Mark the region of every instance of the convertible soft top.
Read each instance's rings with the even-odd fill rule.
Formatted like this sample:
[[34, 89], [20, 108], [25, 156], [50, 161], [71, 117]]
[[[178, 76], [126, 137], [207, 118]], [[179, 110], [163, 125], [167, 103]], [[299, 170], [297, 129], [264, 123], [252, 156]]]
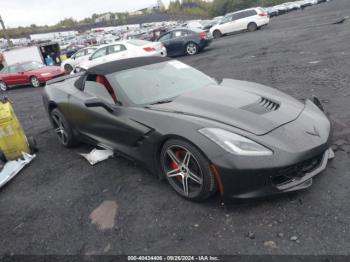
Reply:
[[134, 68], [152, 64], [159, 63], [171, 60], [171, 59], [164, 57], [139, 57], [135, 58], [132, 58], [124, 59], [106, 63], [89, 68], [87, 71], [88, 74], [101, 75], [106, 75], [117, 72]]

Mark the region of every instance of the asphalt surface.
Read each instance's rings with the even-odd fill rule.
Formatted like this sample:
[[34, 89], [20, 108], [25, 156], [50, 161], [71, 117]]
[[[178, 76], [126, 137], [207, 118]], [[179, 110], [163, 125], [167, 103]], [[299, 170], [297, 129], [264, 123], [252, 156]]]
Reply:
[[314, 94], [322, 99], [333, 123], [336, 157], [322, 174], [316, 178], [312, 187], [306, 190], [276, 198], [222, 206], [217, 196], [202, 204], [189, 202], [176, 195], [165, 182], [159, 181], [138, 165], [119, 157], [108, 160], [92, 167], [77, 153], [90, 151], [90, 146], [82, 146], [73, 150], [64, 149], [58, 142], [46, 116], [41, 101], [42, 89], [20, 88], [8, 92], [8, 96], [13, 100], [16, 111], [27, 133], [36, 136], [41, 151], [34, 162], [0, 191], [0, 254], [214, 254], [350, 254], [350, 158], [350, 21], [336, 25], [331, 23], [350, 14], [350, 0], [334, 0], [334, 1], [291, 13], [272, 19], [268, 27], [253, 33], [245, 33], [228, 36], [216, 41], [204, 52], [193, 57], [178, 58], [216, 78], [234, 78], [262, 83], [286, 92], [298, 98], [310, 97]]

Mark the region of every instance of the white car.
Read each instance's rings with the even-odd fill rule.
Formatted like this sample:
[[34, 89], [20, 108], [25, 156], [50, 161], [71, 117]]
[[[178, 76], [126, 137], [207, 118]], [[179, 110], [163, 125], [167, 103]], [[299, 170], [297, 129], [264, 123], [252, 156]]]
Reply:
[[86, 70], [91, 67], [108, 62], [129, 58], [135, 57], [154, 56], [160, 56], [164, 57], [168, 55], [165, 47], [159, 42], [153, 42], [142, 40], [134, 39], [130, 40], [121, 41], [101, 46], [90, 56], [88, 60], [81, 64], [77, 70], [82, 69]]
[[219, 24], [215, 25], [210, 29], [210, 33], [215, 37], [213, 38], [218, 38], [223, 35], [243, 30], [254, 31], [263, 26], [268, 24], [270, 20], [266, 12], [263, 8], [258, 7], [256, 8], [252, 8], [232, 13], [226, 14], [222, 19]]
[[80, 66], [81, 63], [88, 60], [90, 55], [99, 48], [95, 47], [86, 47], [88, 48], [83, 48], [79, 50], [75, 53], [68, 59], [64, 60], [61, 65], [61, 69], [65, 71], [68, 74], [72, 72], [76, 67]]

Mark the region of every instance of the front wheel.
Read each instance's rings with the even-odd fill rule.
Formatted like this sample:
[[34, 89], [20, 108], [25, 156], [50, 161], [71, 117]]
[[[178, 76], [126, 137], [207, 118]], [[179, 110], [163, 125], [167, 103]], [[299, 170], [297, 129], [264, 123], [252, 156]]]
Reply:
[[62, 113], [59, 111], [60, 110], [56, 108], [52, 110], [51, 115], [51, 120], [57, 136], [62, 145], [69, 148], [74, 146], [78, 143], [74, 136], [72, 129], [70, 125], [66, 120]]
[[37, 87], [41, 86], [40, 85], [40, 83], [37, 77], [33, 76], [30, 78], [31, 85], [36, 88]]
[[65, 66], [64, 64], [64, 69], [66, 73], [66, 74], [70, 74], [74, 69], [73, 68], [70, 64], [66, 64]]
[[189, 42], [186, 46], [186, 53], [189, 55], [194, 55], [198, 53], [198, 48], [197, 44], [193, 43], [194, 42]]
[[160, 156], [161, 169], [167, 180], [173, 189], [180, 195], [188, 200], [197, 201], [202, 201], [206, 199], [214, 193], [216, 189], [214, 177], [210, 168], [210, 164], [204, 155], [195, 147], [191, 144], [183, 140], [177, 139], [171, 139], [166, 142], [162, 148]]
[[221, 37], [222, 35], [222, 34], [219, 30], [215, 30], [213, 33], [213, 37], [216, 39]]
[[4, 83], [6, 82], [0, 81], [0, 89], [3, 91], [7, 91], [7, 85]]

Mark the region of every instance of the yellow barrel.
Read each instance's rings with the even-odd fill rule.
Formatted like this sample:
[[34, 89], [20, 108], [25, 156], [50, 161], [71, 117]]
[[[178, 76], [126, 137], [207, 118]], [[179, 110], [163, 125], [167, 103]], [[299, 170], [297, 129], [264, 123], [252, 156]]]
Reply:
[[27, 138], [20, 123], [17, 118], [10, 102], [6, 101], [0, 101], [0, 149], [4, 154], [7, 160], [14, 160], [18, 159], [22, 156], [22, 152], [30, 153], [30, 151], [28, 143]]

